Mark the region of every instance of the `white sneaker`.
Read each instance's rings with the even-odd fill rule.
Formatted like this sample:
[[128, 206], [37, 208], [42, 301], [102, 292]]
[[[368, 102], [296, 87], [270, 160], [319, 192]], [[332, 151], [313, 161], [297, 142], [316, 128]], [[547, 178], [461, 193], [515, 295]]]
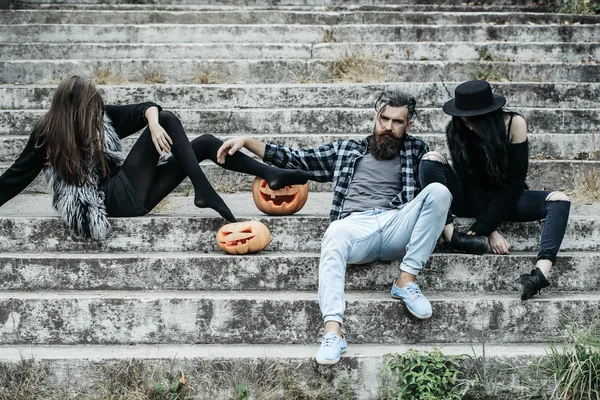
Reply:
[[326, 365], [330, 365], [338, 363], [340, 359], [341, 354], [347, 350], [347, 344], [345, 338], [340, 338], [334, 333], [329, 333], [323, 337], [320, 349], [318, 351], [316, 354], [316, 359], [317, 363]]

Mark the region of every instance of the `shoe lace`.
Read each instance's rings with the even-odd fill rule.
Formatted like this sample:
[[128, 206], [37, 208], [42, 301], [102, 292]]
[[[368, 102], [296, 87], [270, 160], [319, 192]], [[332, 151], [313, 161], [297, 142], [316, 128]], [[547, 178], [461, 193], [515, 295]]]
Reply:
[[329, 336], [325, 336], [322, 343], [323, 347], [333, 347], [335, 343], [337, 340], [337, 336], [333, 335]]
[[420, 298], [424, 296], [423, 295], [418, 285], [407, 285], [406, 288], [406, 290], [410, 293], [412, 297], [416, 298]]

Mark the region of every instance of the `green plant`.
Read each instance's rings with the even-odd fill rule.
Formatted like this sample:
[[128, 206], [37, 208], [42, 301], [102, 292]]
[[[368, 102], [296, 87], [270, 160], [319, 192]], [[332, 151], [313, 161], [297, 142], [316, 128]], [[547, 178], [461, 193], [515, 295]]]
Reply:
[[487, 50], [488, 49], [483, 48], [478, 51], [480, 61], [491, 61], [493, 60], [492, 53]]
[[237, 400], [247, 400], [248, 398], [248, 394], [247, 383], [245, 382], [243, 383], [238, 383], [235, 388], [236, 397], [234, 398]]
[[592, 0], [564, 0], [557, 6], [557, 10], [559, 13], [576, 14], [586, 14], [594, 12], [598, 10], [599, 6], [598, 4], [592, 4]]
[[538, 368], [544, 376], [548, 376], [554, 387], [550, 399], [555, 400], [600, 400], [600, 323], [597, 316], [589, 319], [593, 322], [585, 326], [575, 324], [570, 328], [567, 338], [560, 349], [555, 344], [551, 344], [548, 356], [539, 362]]
[[388, 354], [384, 356], [384, 366], [381, 373], [391, 384], [384, 386], [385, 399], [394, 400], [459, 400], [475, 384], [476, 380], [467, 380], [461, 379], [463, 372], [459, 369], [462, 361], [469, 356], [463, 355], [445, 356], [438, 348], [430, 352], [420, 352], [412, 349], [404, 354]]

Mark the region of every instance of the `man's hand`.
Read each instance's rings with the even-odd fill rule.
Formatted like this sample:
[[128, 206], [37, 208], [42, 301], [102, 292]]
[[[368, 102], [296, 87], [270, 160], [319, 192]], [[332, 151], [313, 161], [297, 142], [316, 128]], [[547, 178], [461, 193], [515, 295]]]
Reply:
[[489, 240], [492, 251], [495, 254], [509, 254], [509, 244], [505, 239], [498, 231], [494, 231], [489, 237]]
[[158, 153], [162, 155], [171, 151], [172, 140], [161, 125], [158, 123], [150, 123], [148, 126], [151, 134], [152, 140]]
[[244, 147], [246, 139], [245, 137], [240, 137], [238, 138], [230, 139], [224, 142], [217, 152], [217, 162], [220, 164], [224, 164], [226, 155], [233, 155], [239, 150]]

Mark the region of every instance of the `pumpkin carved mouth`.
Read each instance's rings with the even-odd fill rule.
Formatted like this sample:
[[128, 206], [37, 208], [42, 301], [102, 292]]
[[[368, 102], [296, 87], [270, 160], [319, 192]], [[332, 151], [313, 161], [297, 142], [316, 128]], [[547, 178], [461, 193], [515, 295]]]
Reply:
[[249, 241], [253, 239], [256, 235], [252, 232], [252, 228], [250, 227], [238, 232], [228, 232], [226, 231], [222, 232], [226, 240], [221, 242], [223, 244], [228, 247], [235, 247], [241, 245], [245, 245]]
[[299, 193], [296, 188], [289, 186], [285, 188], [275, 191], [269, 190], [271, 189], [260, 187], [260, 195], [263, 201], [279, 206], [290, 203], [294, 202], [298, 196]]

